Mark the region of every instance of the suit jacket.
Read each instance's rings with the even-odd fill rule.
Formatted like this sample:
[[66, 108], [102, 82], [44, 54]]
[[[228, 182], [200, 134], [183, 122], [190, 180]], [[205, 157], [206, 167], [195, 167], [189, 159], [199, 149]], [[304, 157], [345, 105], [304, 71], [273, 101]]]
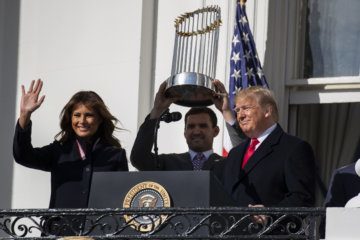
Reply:
[[351, 164], [335, 170], [332, 175], [331, 182], [330, 180], [329, 189], [325, 201], [325, 207], [344, 207], [348, 201], [352, 198], [356, 196], [360, 193], [360, 177], [356, 174], [355, 169], [355, 163]]
[[40, 148], [34, 148], [31, 143], [31, 124], [24, 129], [17, 124], [14, 137], [13, 146], [13, 154], [16, 162], [24, 166], [40, 170], [51, 172], [51, 189], [50, 208], [86, 208], [88, 205], [88, 201], [90, 190], [91, 178], [94, 171], [98, 172], [111, 171], [128, 171], [127, 159], [124, 149], [120, 149], [105, 143], [100, 140], [90, 151], [86, 153], [86, 159], [82, 160], [78, 150], [77, 144], [75, 140], [70, 140], [63, 144], [57, 141]]
[[241, 169], [242, 160], [250, 141], [249, 139], [231, 150], [225, 163], [223, 183], [225, 188], [239, 206], [246, 207], [250, 204], [262, 204], [268, 207], [279, 206], [283, 207], [310, 206], [314, 205], [315, 168], [313, 151], [310, 145], [296, 137], [286, 134], [278, 124], [273, 132], [264, 140], [249, 160], [244, 169]]
[[[139, 171], [155, 171], [168, 170], [172, 171], [187, 170], [193, 170], [193, 166], [190, 155], [188, 152], [178, 154], [174, 153], [170, 154], [160, 154], [157, 159], [155, 155], [152, 151], [153, 145], [154, 131], [156, 123], [156, 119], [149, 119], [148, 115], [144, 122], [141, 126], [139, 130], [135, 141], [132, 149], [130, 158], [132, 165], [136, 167]], [[213, 152], [203, 166], [201, 170], [212, 170], [216, 176], [220, 179], [222, 178], [223, 169], [224, 163], [224, 159], [220, 156], [214, 153]]]

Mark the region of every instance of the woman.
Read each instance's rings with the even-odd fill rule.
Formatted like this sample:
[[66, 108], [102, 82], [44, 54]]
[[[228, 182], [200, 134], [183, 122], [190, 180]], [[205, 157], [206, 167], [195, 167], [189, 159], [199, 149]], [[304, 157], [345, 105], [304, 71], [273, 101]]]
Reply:
[[16, 162], [24, 166], [45, 171], [51, 172], [51, 191], [50, 208], [84, 208], [88, 206], [89, 193], [90, 189], [92, 173], [96, 171], [128, 171], [127, 159], [124, 148], [122, 149], [118, 139], [113, 136], [115, 125], [118, 121], [108, 110], [102, 99], [95, 92], [89, 91], [81, 91], [75, 94], [65, 106], [62, 111], [60, 124], [61, 130], [56, 136], [54, 142], [46, 146], [39, 148], [34, 148], [31, 143], [31, 114], [43, 103], [45, 96], [39, 97], [44, 82], [40, 80], [32, 81], [29, 89], [26, 93], [23, 85], [20, 107], [20, 116], [16, 127], [13, 145], [13, 154]]

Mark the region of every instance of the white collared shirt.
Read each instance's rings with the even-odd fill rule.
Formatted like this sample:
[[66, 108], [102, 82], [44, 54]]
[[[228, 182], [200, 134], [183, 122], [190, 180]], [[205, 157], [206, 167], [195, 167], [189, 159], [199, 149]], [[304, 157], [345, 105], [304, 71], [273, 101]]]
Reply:
[[257, 138], [259, 142], [256, 146], [255, 150], [258, 149], [258, 148], [261, 144], [271, 133], [276, 128], [277, 124], [276, 122], [275, 124], [274, 124], [263, 132], [258, 138], [257, 136]]
[[[206, 158], [207, 160], [213, 152], [212, 148], [211, 150], [210, 150], [203, 152], [202, 152]], [[188, 150], [190, 151], [188, 151], [191, 157], [191, 160], [195, 158], [194, 157], [200, 152], [196, 152], [190, 149]]]

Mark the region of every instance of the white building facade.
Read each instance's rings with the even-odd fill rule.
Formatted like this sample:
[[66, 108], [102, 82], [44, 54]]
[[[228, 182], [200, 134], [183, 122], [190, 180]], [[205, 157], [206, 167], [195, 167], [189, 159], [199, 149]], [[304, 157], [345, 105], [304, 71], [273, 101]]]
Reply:
[[[216, 77], [228, 85], [230, 52], [235, 16], [236, 0], [230, 0], [26, 0], [0, 0], [0, 103], [2, 115], [0, 127], [0, 208], [46, 208], [49, 202], [50, 190], [50, 177], [48, 173], [23, 167], [15, 163], [12, 156], [12, 138], [19, 111], [19, 103], [21, 96], [21, 85], [29, 86], [31, 80], [41, 78], [44, 82], [42, 93], [46, 95], [44, 103], [33, 115], [32, 141], [34, 146], [41, 146], [51, 143], [59, 130], [59, 116], [61, 109], [74, 93], [80, 90], [94, 90], [102, 97], [112, 113], [120, 120], [125, 131], [118, 132], [117, 136], [126, 150], [128, 158], [139, 126], [150, 111], [158, 86], [170, 75], [174, 41], [174, 19], [181, 14], [210, 5], [220, 5], [223, 23], [220, 32]], [[339, 0], [307, 0], [289, 1], [285, 0], [248, 0], [247, 12], [261, 61], [270, 86], [274, 92], [279, 103], [282, 126], [290, 132], [307, 140], [313, 145], [317, 158], [320, 174], [326, 186], [332, 170], [336, 167], [350, 162], [359, 143], [360, 129], [357, 123], [360, 111], [360, 79], [359, 75], [360, 61], [359, 33], [360, 23], [356, 14], [360, 8], [359, 1], [351, 0], [344, 6], [347, 16], [343, 21], [344, 12], [337, 12]], [[183, 135], [183, 120], [175, 123], [161, 125], [158, 142], [159, 152], [182, 152], [188, 150]], [[215, 142], [214, 151], [221, 154], [223, 139], [221, 133]], [[185, 113], [187, 108], [174, 105], [170, 109]], [[218, 114], [222, 134], [223, 122], [220, 114]]]

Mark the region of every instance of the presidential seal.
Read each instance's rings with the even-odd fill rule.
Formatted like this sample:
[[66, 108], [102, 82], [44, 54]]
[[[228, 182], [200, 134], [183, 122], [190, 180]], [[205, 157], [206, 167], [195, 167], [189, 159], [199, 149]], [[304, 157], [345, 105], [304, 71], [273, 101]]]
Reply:
[[[147, 182], [142, 182], [132, 187], [126, 195], [123, 204], [123, 208], [142, 208], [171, 207], [171, 202], [170, 197], [164, 187], [159, 184], [155, 182], [145, 181]], [[133, 228], [141, 232], [148, 232], [154, 230], [157, 226], [165, 221], [168, 215], [135, 214], [137, 215], [124, 215], [126, 222]]]

